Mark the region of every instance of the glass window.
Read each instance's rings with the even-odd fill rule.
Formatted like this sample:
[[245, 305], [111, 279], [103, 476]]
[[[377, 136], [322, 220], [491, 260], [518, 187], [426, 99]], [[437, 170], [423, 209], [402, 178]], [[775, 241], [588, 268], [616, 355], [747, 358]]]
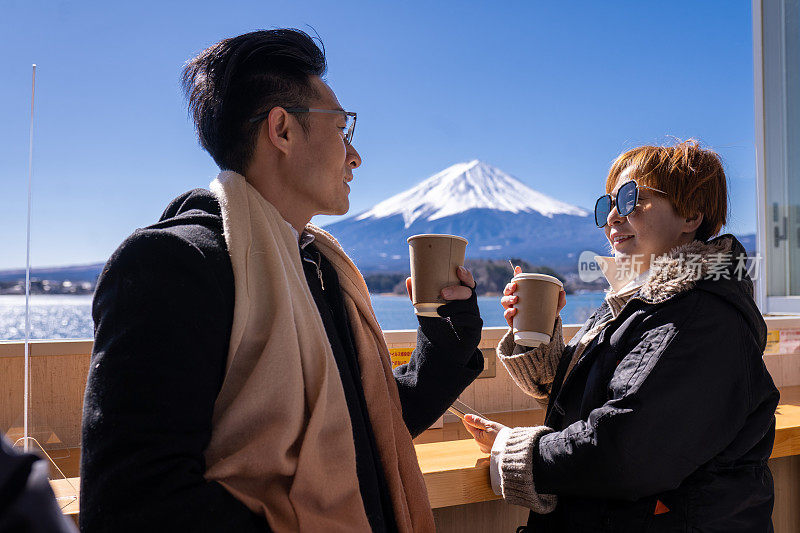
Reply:
[[764, 234], [760, 237], [764, 279], [760, 286], [766, 293], [766, 312], [800, 312], [800, 0], [754, 1], [754, 16], [760, 10], [760, 28], [756, 26], [756, 91], [757, 113], [757, 128], [763, 136], [759, 159], [759, 169], [763, 175], [759, 180], [762, 196], [760, 231]]

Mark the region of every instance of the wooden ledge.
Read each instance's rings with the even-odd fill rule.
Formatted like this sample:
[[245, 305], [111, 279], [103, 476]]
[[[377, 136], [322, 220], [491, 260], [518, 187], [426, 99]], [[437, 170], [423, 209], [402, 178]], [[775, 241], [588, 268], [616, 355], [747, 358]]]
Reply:
[[489, 481], [489, 457], [481, 452], [473, 439], [437, 443], [419, 444], [416, 448], [419, 464], [423, 474], [432, 508], [436, 508], [499, 499], [492, 490]]
[[[466, 432], [459, 420], [444, 423], [444, 428], [427, 431], [417, 438], [415, 446], [419, 464], [425, 480], [432, 509], [500, 499], [492, 491], [489, 479], [489, 459], [487, 454], [481, 452], [474, 440], [465, 438]], [[800, 386], [781, 388], [781, 399], [776, 414], [776, 437], [771, 459], [800, 455]], [[79, 510], [80, 478], [50, 481], [64, 514], [77, 515]], [[529, 411], [498, 413], [487, 413], [492, 419], [510, 426], [533, 425], [541, 424], [543, 410], [538, 409]]]
[[776, 430], [775, 441], [771, 458], [777, 458], [791, 456], [800, 455], [800, 386], [792, 386], [790, 387], [780, 387], [781, 397], [776, 412]]
[[80, 477], [55, 480], [50, 481], [50, 485], [55, 495], [57, 503], [65, 515], [75, 516], [79, 515], [80, 488]]
[[[421, 443], [415, 446], [420, 466], [424, 476], [432, 509], [499, 499], [492, 491], [489, 479], [489, 460], [488, 455], [480, 451], [473, 439]], [[800, 455], [800, 386], [781, 388], [781, 398], [776, 413], [776, 435], [771, 459]], [[527, 425], [523, 423], [519, 423], [520, 419], [536, 420], [529, 425], [540, 424], [541, 410], [535, 410], [526, 412], [486, 414], [487, 416], [507, 425]], [[442, 433], [455, 432], [460, 422], [445, 423]], [[516, 418], [513, 424], [505, 420], [510, 417]]]

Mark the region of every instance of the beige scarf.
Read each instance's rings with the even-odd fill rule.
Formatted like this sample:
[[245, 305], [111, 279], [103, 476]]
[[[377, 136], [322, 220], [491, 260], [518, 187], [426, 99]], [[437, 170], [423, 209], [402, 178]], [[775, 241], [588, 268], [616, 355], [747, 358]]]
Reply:
[[[252, 511], [264, 515], [274, 531], [306, 531], [349, 532], [370, 530], [359, 489], [351, 424], [340, 377], [323, 324], [305, 280], [296, 237], [276, 209], [238, 174], [223, 171], [210, 186], [221, 205], [226, 242], [234, 271], [235, 303], [226, 375], [214, 409], [211, 441], [205, 453], [207, 463], [206, 478], [217, 481]], [[367, 407], [392, 501], [394, 515], [400, 532], [434, 531], [433, 516], [411, 438], [405, 426], [388, 350], [374, 315], [364, 279], [333, 237], [310, 224], [305, 230], [315, 235], [315, 244], [336, 269], [355, 342]]]

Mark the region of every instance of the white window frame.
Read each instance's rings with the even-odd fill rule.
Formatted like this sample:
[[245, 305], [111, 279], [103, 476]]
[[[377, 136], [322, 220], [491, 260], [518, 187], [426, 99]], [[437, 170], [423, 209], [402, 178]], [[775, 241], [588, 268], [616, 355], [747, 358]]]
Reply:
[[781, 0], [752, 0], [754, 80], [755, 140], [756, 156], [757, 243], [757, 252], [761, 259], [758, 263], [758, 277], [755, 281], [756, 289], [756, 300], [759, 308], [763, 314], [800, 314], [800, 296], [772, 296], [768, 294], [767, 278], [771, 260], [775, 258], [768, 246], [767, 232], [773, 229], [769, 222], [770, 211], [768, 206], [767, 181], [765, 107], [764, 56], [764, 20], [762, 6], [764, 2], [783, 1]]

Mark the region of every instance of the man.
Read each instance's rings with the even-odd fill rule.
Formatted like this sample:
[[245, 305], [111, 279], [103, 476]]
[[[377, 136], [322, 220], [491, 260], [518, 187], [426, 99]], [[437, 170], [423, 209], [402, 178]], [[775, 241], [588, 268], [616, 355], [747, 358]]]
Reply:
[[435, 421], [484, 367], [478, 345], [481, 329], [472, 276], [463, 268], [458, 271], [463, 284], [444, 289], [440, 318], [420, 317], [417, 346], [410, 363], [393, 370], [360, 273], [330, 235], [308, 223], [314, 214], [345, 214], [349, 208], [349, 184], [362, 159], [351, 143], [356, 114], [345, 112], [322, 77], [327, 69], [324, 54], [307, 34], [296, 30], [257, 31], [219, 42], [188, 62], [182, 78], [200, 141], [223, 171], [208, 190], [192, 190], [173, 201], [157, 224], [133, 233], [111, 257], [99, 281], [94, 301], [95, 341], [84, 406], [81, 505], [82, 531], [170, 529], [184, 531], [433, 531], [433, 519], [411, 440]]

